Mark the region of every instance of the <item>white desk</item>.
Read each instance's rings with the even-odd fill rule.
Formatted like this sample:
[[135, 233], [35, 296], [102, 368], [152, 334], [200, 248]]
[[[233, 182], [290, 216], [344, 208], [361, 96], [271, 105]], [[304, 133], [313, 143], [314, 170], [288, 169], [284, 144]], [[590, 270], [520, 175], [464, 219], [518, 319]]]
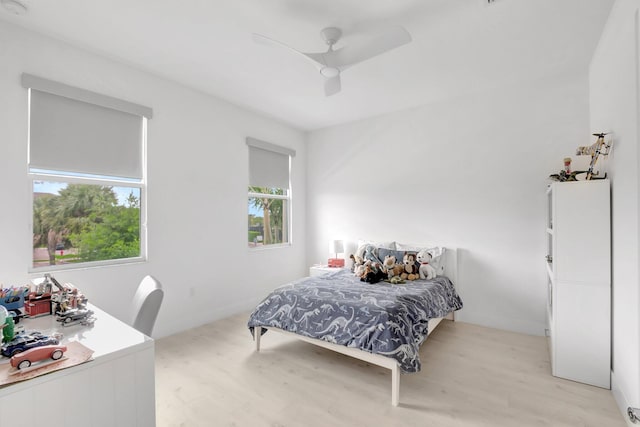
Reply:
[[[45, 316], [32, 319], [24, 319], [16, 326], [24, 326], [26, 330], [38, 330], [46, 334], [57, 332], [63, 333], [62, 343], [78, 341], [94, 351], [93, 361], [0, 388], [0, 426], [15, 427], [42, 425], [50, 427], [126, 427], [130, 426], [145, 427], [155, 426], [155, 388], [154, 341], [150, 338], [94, 306], [88, 305], [97, 319], [92, 327], [83, 326], [79, 324], [65, 327], [55, 320], [55, 316]], [[8, 363], [8, 358], [0, 357], [0, 363]]]

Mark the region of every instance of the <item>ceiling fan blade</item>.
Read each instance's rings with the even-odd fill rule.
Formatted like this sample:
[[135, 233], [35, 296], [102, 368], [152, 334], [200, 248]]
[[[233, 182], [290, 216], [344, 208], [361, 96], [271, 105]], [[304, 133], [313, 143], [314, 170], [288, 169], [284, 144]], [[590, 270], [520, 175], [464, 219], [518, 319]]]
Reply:
[[306, 53], [301, 52], [281, 42], [260, 34], [252, 33], [252, 37], [255, 42], [260, 44], [279, 47], [287, 50], [303, 57], [309, 61], [318, 69], [322, 69], [325, 65], [322, 61], [322, 54]]
[[395, 26], [389, 28], [385, 31], [376, 35], [364, 42], [359, 44], [347, 46], [337, 50], [328, 52], [324, 54], [323, 58], [327, 66], [334, 67], [344, 70], [353, 65], [379, 55], [390, 50], [411, 42], [412, 38], [409, 32], [404, 28], [400, 26]]
[[335, 94], [341, 91], [341, 83], [340, 76], [339, 74], [337, 75], [329, 78], [325, 78], [324, 88], [325, 90], [325, 94], [326, 96], [330, 96]]

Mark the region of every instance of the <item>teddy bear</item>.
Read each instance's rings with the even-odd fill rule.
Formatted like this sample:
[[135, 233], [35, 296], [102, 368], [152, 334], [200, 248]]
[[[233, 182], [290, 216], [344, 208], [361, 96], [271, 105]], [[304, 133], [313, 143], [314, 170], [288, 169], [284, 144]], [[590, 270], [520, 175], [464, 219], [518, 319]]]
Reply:
[[392, 277], [394, 275], [393, 272], [393, 268], [396, 263], [396, 261], [395, 256], [391, 255], [386, 255], [383, 261], [382, 266], [383, 270], [387, 273], [388, 277]]
[[421, 279], [434, 279], [437, 275], [436, 271], [434, 267], [430, 265], [432, 259], [432, 255], [426, 250], [421, 250], [417, 255], [417, 260], [420, 265], [419, 268], [419, 275]]
[[396, 257], [393, 255], [386, 255], [383, 264], [383, 271], [386, 272], [389, 279], [396, 276], [401, 276], [403, 269], [403, 265], [396, 262]]
[[401, 277], [403, 280], [407, 280], [412, 281], [420, 278], [418, 268], [416, 265], [416, 253], [404, 252], [403, 259], [404, 268]]

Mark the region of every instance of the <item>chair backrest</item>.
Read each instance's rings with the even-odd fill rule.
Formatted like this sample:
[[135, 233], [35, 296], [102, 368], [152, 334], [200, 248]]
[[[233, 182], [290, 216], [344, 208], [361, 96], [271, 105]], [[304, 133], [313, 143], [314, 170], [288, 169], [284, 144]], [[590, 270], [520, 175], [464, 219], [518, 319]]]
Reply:
[[132, 325], [134, 328], [150, 337], [163, 299], [164, 293], [161, 285], [156, 279], [151, 276], [147, 275], [142, 280], [134, 296], [133, 303], [133, 316]]

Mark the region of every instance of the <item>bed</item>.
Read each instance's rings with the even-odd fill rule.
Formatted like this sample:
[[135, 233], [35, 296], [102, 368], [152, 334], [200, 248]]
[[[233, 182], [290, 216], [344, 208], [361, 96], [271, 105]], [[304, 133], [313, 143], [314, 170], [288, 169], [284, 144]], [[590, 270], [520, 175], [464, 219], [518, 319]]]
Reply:
[[[303, 278], [279, 287], [272, 292], [254, 309], [249, 318], [248, 327], [254, 337], [256, 351], [260, 350], [261, 338], [269, 329], [391, 370], [392, 376], [391, 404], [397, 406], [399, 401], [400, 373], [420, 372], [422, 365], [418, 352], [420, 346], [443, 318], [454, 319], [453, 313], [462, 307], [462, 302], [454, 287], [457, 276], [457, 251], [451, 249], [435, 248], [433, 264], [439, 275], [431, 280], [416, 280], [394, 285], [384, 282], [373, 284], [362, 282], [348, 269], [340, 269], [322, 276]], [[404, 252], [404, 247], [395, 244], [373, 249], [369, 255], [378, 259], [392, 253], [399, 254]]]

